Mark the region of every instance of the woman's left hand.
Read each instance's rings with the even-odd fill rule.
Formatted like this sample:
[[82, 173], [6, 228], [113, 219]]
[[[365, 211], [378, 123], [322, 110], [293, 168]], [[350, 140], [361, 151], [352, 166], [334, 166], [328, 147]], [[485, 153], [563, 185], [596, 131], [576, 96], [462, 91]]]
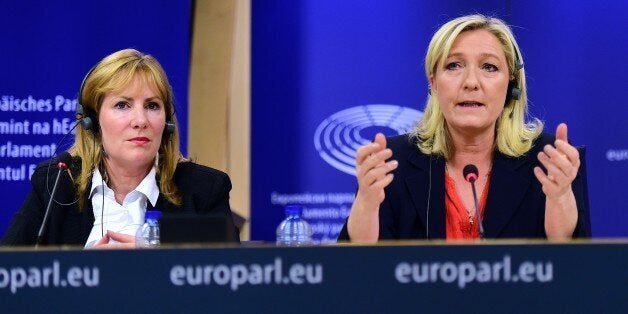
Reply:
[[538, 155], [538, 159], [547, 170], [547, 174], [538, 166], [533, 169], [536, 177], [542, 185], [542, 189], [548, 199], [559, 199], [564, 197], [573, 195], [571, 188], [571, 184], [577, 175], [580, 164], [579, 153], [577, 149], [568, 143], [567, 138], [567, 125], [561, 122], [556, 129], [556, 138], [555, 145], [546, 145], [543, 150]]
[[579, 152], [571, 145], [567, 142], [567, 128], [566, 124], [562, 123], [557, 128], [555, 146], [547, 145], [544, 147], [543, 151], [538, 153], [538, 159], [548, 172], [546, 173], [539, 167], [534, 167], [534, 172], [536, 177], [542, 185], [542, 189], [546, 196], [545, 213], [545, 231], [548, 239], [567, 239], [572, 236], [576, 226], [578, 218], [577, 206], [574, 194], [572, 188], [572, 183], [577, 175], [580, 164]]
[[135, 237], [133, 236], [108, 230], [106, 234], [96, 243], [94, 244], [93, 249], [107, 249], [130, 248], [135, 248]]

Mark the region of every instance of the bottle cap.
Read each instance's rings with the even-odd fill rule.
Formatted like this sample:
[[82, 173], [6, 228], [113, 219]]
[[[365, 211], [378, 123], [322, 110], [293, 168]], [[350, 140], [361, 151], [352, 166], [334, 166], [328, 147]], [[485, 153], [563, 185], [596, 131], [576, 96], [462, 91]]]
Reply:
[[300, 205], [287, 205], [285, 208], [285, 212], [286, 216], [301, 216], [302, 212], [302, 206]]
[[158, 220], [160, 219], [162, 215], [161, 211], [153, 210], [149, 210], [151, 211], [146, 211], [146, 212], [145, 216], [146, 220]]

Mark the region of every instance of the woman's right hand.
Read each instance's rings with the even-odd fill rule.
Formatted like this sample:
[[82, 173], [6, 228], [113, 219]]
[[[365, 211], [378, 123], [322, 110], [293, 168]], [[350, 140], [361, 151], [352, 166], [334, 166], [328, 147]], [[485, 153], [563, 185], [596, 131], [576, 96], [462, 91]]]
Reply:
[[124, 249], [135, 248], [135, 237], [133, 236], [108, 230], [106, 234], [96, 243], [94, 244], [93, 249]]
[[394, 176], [390, 172], [397, 168], [398, 164], [397, 160], [391, 160], [387, 162], [386, 160], [392, 157], [392, 151], [386, 147], [386, 139], [383, 134], [378, 133], [375, 138], [374, 142], [363, 146], [358, 149], [356, 159], [356, 174], [358, 182], [358, 191], [352, 207], [348, 222], [348, 231], [351, 240], [355, 242], [367, 242], [372, 243], [377, 241], [379, 234], [379, 206], [383, 201], [385, 197], [384, 188], [392, 182]]

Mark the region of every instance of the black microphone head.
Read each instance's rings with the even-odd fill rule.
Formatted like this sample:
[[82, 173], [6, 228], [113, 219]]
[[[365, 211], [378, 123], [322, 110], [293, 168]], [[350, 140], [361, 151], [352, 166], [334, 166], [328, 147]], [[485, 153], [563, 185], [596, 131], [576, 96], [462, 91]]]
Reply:
[[61, 153], [52, 161], [51, 165], [53, 165], [57, 167], [57, 169], [67, 170], [68, 169], [73, 165], [73, 157], [69, 152], [65, 151]]
[[478, 169], [475, 165], [471, 164], [467, 164], [463, 169], [463, 176], [467, 182], [474, 182], [477, 180], [478, 176]]
[[53, 160], [55, 160], [55, 164], [62, 163], [69, 165], [72, 163], [73, 158], [71, 154], [69, 152], [65, 151], [61, 153]]

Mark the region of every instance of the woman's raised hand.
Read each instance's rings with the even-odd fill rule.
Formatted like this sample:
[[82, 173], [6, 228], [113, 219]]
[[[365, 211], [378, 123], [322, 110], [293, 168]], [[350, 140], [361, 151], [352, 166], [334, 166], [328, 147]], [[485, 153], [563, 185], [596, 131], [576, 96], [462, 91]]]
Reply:
[[377, 242], [379, 234], [379, 206], [383, 201], [385, 197], [384, 188], [392, 182], [394, 176], [390, 172], [397, 168], [398, 162], [395, 160], [385, 161], [392, 157], [392, 151], [386, 147], [386, 140], [383, 134], [378, 133], [375, 138], [374, 142], [363, 146], [358, 149], [356, 159], [356, 173], [358, 184], [358, 191], [352, 207], [348, 222], [348, 233], [352, 241], [357, 242]]

